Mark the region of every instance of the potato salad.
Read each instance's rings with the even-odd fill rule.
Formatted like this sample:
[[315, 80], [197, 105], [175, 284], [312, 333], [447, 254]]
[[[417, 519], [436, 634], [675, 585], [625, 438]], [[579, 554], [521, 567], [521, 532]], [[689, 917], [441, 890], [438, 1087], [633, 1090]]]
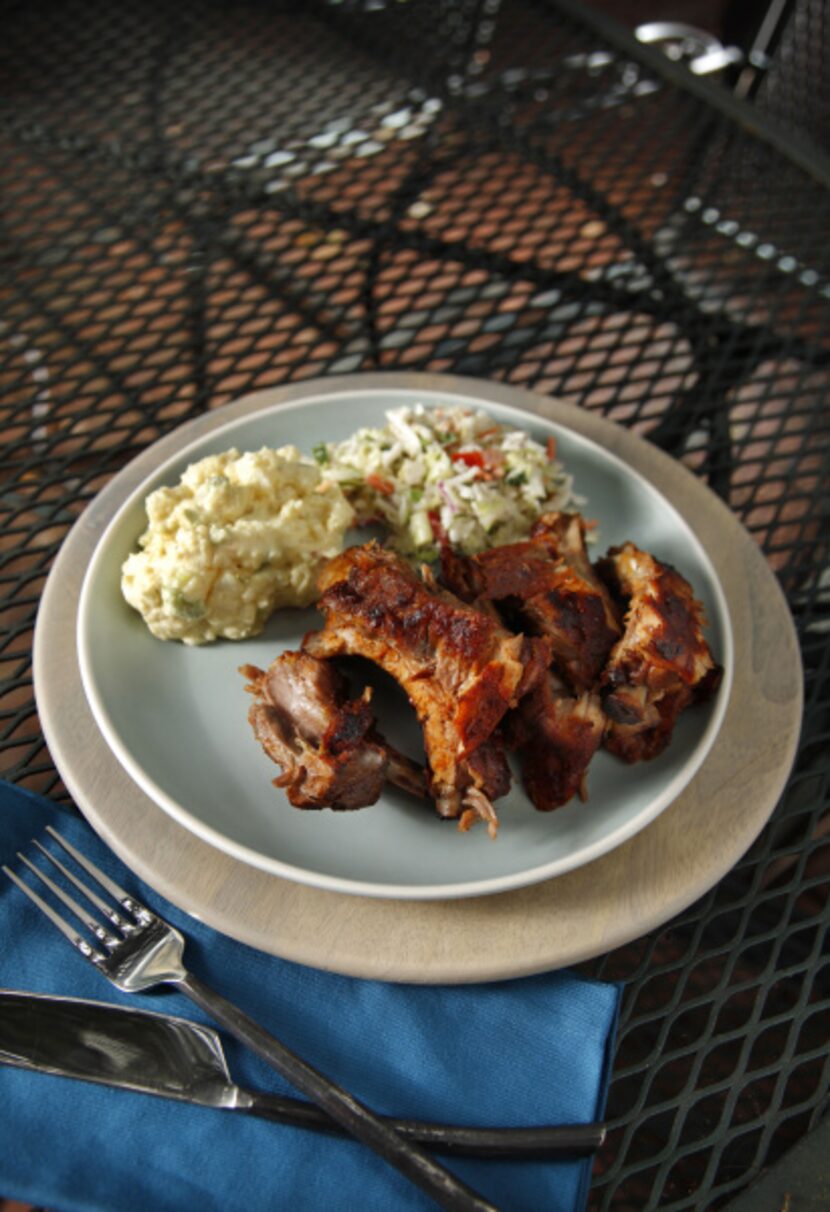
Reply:
[[304, 457], [296, 447], [288, 446], [245, 453], [232, 449], [189, 465], [177, 486], [160, 488], [149, 495], [146, 502], [148, 525], [138, 542], [139, 550], [129, 555], [122, 567], [121, 588], [126, 601], [142, 615], [150, 631], [159, 638], [197, 646], [221, 637], [236, 640], [257, 634], [275, 608], [308, 606], [314, 599], [316, 576], [322, 563], [341, 551], [346, 532], [355, 516], [338, 483], [312, 458]]

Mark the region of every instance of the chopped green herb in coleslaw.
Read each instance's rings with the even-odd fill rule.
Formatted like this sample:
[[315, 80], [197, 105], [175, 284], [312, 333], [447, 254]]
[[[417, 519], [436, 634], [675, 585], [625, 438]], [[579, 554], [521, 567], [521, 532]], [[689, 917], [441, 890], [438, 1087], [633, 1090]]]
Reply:
[[336, 480], [356, 511], [358, 525], [379, 523], [389, 530], [389, 544], [402, 554], [425, 562], [436, 559], [444, 542], [467, 554], [525, 538], [536, 519], [546, 511], [574, 508], [580, 503], [573, 493], [572, 480], [557, 460], [554, 441], [541, 445], [526, 432], [501, 426], [485, 413], [458, 408], [426, 408], [420, 405], [389, 410], [385, 427], [361, 429], [344, 442], [318, 444], [313, 455], [325, 468], [327, 478]]

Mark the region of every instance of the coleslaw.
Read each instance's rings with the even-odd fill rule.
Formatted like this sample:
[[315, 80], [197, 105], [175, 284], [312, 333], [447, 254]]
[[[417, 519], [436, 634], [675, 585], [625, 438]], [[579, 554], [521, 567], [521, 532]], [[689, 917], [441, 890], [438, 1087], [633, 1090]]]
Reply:
[[386, 426], [361, 429], [344, 441], [319, 443], [312, 452], [328, 478], [336, 481], [356, 512], [356, 525], [380, 524], [389, 531], [389, 544], [403, 556], [432, 563], [446, 543], [466, 554], [526, 538], [534, 522], [544, 512], [578, 507], [581, 502], [573, 493], [572, 478], [556, 458], [556, 444], [551, 437], [544, 446], [522, 430], [505, 428], [482, 411], [459, 408], [427, 408], [419, 405], [388, 410]]

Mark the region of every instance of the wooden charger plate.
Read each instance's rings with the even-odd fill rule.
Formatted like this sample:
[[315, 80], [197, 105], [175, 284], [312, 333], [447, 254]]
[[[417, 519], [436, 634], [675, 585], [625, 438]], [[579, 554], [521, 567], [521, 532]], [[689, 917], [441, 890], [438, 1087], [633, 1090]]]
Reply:
[[[707, 891], [745, 852], [771, 815], [793, 763], [802, 713], [801, 661], [791, 617], [777, 582], [752, 539], [725, 506], [687, 470], [643, 440], [605, 420], [543, 396], [471, 379], [434, 375], [380, 374], [327, 379], [258, 393], [198, 419], [145, 452], [90, 504], [60, 550], [42, 599], [35, 636], [35, 689], [44, 734], [66, 785], [91, 825], [131, 869], [172, 903], [233, 938], [280, 957], [355, 976], [409, 982], [460, 983], [509, 978], [565, 966], [611, 950], [663, 923]], [[498, 894], [463, 899], [411, 901], [346, 895], [280, 878], [215, 849], [160, 809], [129, 777], [102, 738], [86, 701], [78, 666], [76, 628], [80, 586], [101, 534], [119, 507], [161, 460], [231, 419], [359, 384], [372, 389], [455, 393], [521, 408], [579, 433], [620, 457], [664, 495], [690, 525], [713, 564], [727, 602], [734, 640], [733, 680], [721, 728], [701, 768], [676, 800], [642, 831], [599, 859], [544, 882]]]

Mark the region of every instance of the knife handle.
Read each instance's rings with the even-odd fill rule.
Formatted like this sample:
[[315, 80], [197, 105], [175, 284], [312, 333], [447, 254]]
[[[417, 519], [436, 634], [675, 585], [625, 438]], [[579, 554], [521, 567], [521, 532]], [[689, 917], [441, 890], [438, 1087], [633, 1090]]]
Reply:
[[[453, 1156], [463, 1156], [494, 1160], [550, 1160], [573, 1159], [590, 1156], [604, 1143], [607, 1128], [602, 1123], [530, 1126], [526, 1127], [475, 1127], [409, 1119], [382, 1117], [401, 1137], [432, 1150]], [[262, 1118], [309, 1129], [347, 1135], [339, 1125], [315, 1105], [287, 1097], [256, 1092], [245, 1092], [245, 1101], [239, 1101], [234, 1109]]]

